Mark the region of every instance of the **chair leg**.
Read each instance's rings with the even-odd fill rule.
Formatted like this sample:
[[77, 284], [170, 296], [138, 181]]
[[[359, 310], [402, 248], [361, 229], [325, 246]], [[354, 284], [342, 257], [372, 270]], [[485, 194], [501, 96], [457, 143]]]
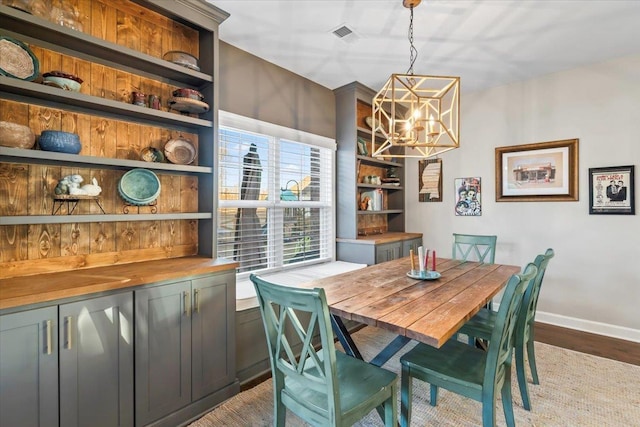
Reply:
[[385, 410], [385, 427], [397, 427], [397, 387], [392, 387], [391, 395], [389, 399], [385, 402], [384, 406]]
[[527, 343], [527, 350], [530, 368], [531, 370], [533, 382], [535, 384], [539, 384], [539, 380], [536, 366], [535, 357], [534, 345], [534, 341], [531, 337]]
[[437, 405], [438, 391], [438, 387], [434, 385], [430, 385], [430, 403], [432, 406], [436, 406]]
[[496, 400], [495, 393], [491, 392], [489, 396], [485, 396], [483, 392], [482, 412], [483, 427], [495, 427], [496, 423], [495, 409], [496, 405]]
[[515, 419], [514, 415], [512, 398], [510, 377], [511, 367], [507, 365], [507, 370], [505, 373], [505, 379], [501, 390], [501, 394], [504, 414], [505, 415], [506, 423], [508, 427], [515, 427]]
[[282, 402], [281, 398], [284, 382], [284, 378], [281, 374], [277, 374], [273, 379], [274, 389], [274, 426], [279, 427], [284, 427], [286, 423], [286, 408]]
[[412, 384], [413, 380], [409, 372], [409, 368], [403, 365], [402, 367], [401, 374], [401, 427], [408, 427], [410, 423], [411, 416], [412, 402]]
[[523, 407], [527, 410], [531, 411], [530, 395], [529, 397], [528, 385], [526, 377], [525, 364], [524, 356], [525, 350], [523, 345], [517, 345], [515, 348], [515, 359], [517, 375], [518, 382], [519, 388], [523, 403]]

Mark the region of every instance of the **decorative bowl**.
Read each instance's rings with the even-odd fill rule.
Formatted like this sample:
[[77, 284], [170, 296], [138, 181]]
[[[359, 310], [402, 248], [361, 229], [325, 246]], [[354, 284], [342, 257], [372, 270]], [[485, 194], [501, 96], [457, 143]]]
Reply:
[[204, 100], [204, 96], [198, 91], [193, 89], [187, 88], [181, 88], [173, 91], [172, 93], [174, 97], [178, 97], [191, 99], [195, 100], [202, 101]]
[[128, 171], [123, 175], [118, 184], [118, 191], [121, 197], [127, 202], [133, 205], [147, 205], [152, 203], [159, 196], [161, 189], [160, 181], [155, 173], [146, 169], [139, 168]]
[[162, 151], [154, 147], [145, 147], [141, 152], [141, 159], [147, 162], [164, 162], [165, 157]]
[[39, 146], [41, 150], [73, 154], [77, 154], [81, 151], [82, 147], [79, 137], [77, 134], [67, 132], [50, 130], [44, 130], [38, 139]]
[[163, 59], [176, 64], [192, 69], [196, 71], [200, 71], [198, 64], [198, 59], [194, 56], [186, 52], [180, 51], [168, 51], [163, 55]]
[[6, 121], [0, 121], [0, 145], [3, 146], [15, 148], [29, 149], [33, 147], [35, 143], [35, 135], [29, 127], [15, 123]]
[[50, 85], [62, 88], [63, 89], [72, 91], [79, 92], [82, 84], [83, 80], [76, 76], [59, 71], [51, 71], [43, 74], [43, 83], [46, 85]]
[[165, 156], [171, 163], [178, 164], [184, 164], [182, 165], [191, 164], [195, 159], [197, 154], [196, 149], [190, 141], [180, 138], [172, 139], [167, 142], [164, 147], [164, 152]]

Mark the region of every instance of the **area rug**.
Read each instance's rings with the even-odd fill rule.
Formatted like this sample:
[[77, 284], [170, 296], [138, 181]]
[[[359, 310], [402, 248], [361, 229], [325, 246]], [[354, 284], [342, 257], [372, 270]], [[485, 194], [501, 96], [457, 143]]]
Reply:
[[[598, 427], [608, 426], [619, 427], [640, 426], [640, 366], [633, 365], [581, 353], [541, 343], [536, 343], [536, 355], [540, 384], [535, 386], [528, 377], [533, 411], [524, 410], [513, 371], [513, 389], [514, 409], [517, 426]], [[251, 426], [273, 426], [273, 400], [272, 381], [268, 380], [235, 396], [193, 423], [188, 427]], [[433, 408], [429, 403], [429, 386], [417, 379], [414, 383], [412, 426], [481, 426], [481, 404], [442, 389], [439, 394], [438, 405]], [[366, 327], [352, 335], [366, 360], [370, 360], [375, 353], [395, 337], [391, 333], [377, 328]], [[355, 426], [383, 426], [382, 421], [374, 411]], [[384, 365], [387, 369], [400, 372], [399, 357], [410, 348], [411, 344]], [[292, 413], [287, 412], [286, 425], [292, 427], [308, 426]], [[497, 408], [497, 426], [506, 425], [500, 399]], [[398, 412], [401, 404], [398, 399]]]

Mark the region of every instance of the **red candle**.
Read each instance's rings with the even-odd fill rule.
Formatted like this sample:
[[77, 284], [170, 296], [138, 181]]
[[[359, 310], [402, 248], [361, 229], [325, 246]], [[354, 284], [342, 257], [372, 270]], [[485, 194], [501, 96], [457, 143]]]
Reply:
[[427, 249], [424, 261], [425, 270], [428, 270], [428, 263], [430, 250], [428, 249]]
[[436, 271], [436, 252], [434, 249], [432, 257], [432, 270], [435, 271]]

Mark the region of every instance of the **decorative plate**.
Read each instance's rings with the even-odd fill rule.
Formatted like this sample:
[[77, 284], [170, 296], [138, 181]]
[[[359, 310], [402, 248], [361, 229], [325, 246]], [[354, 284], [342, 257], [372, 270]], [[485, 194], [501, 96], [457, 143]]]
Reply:
[[179, 111], [183, 113], [194, 113], [198, 114], [206, 112], [209, 110], [209, 105], [205, 102], [194, 99], [187, 98], [183, 97], [173, 97], [168, 101], [169, 107], [173, 109]]
[[0, 75], [4, 75], [10, 77], [28, 81], [32, 81], [38, 77], [39, 73], [39, 61], [27, 45], [18, 40], [5, 36], [0, 36]]
[[365, 118], [365, 122], [369, 127], [369, 128], [373, 129], [373, 118], [370, 116], [369, 116]]
[[165, 158], [161, 150], [153, 147], [145, 147], [141, 152], [141, 159], [147, 162], [164, 162]]
[[163, 59], [176, 64], [192, 69], [196, 71], [201, 71], [198, 65], [198, 59], [194, 56], [186, 52], [180, 51], [168, 51], [163, 55]]
[[121, 197], [127, 202], [133, 205], [147, 205], [153, 202], [159, 196], [161, 189], [160, 180], [154, 172], [146, 169], [139, 168], [130, 170], [124, 174], [118, 183], [118, 191]]
[[408, 272], [406, 273], [408, 277], [415, 279], [422, 280], [433, 280], [437, 279], [441, 277], [440, 273], [436, 271], [425, 271], [423, 275], [418, 271], [417, 270], [417, 274], [412, 274], [412, 272]]
[[182, 165], [191, 164], [195, 159], [197, 154], [196, 149], [190, 141], [179, 138], [170, 140], [164, 145], [164, 153], [166, 157], [171, 163], [178, 164], [184, 164]]

